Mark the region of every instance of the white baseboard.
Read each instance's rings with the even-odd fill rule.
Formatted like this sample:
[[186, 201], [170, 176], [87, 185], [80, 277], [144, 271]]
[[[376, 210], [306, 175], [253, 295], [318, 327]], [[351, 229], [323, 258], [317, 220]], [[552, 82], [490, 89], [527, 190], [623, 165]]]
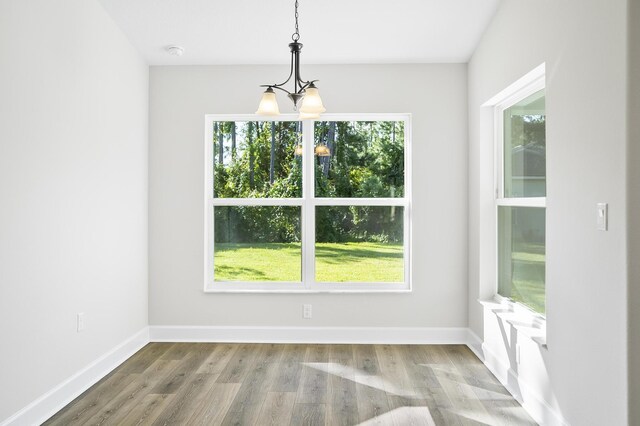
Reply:
[[484, 355], [482, 351], [482, 347], [483, 343], [481, 339], [470, 329], [467, 329], [467, 339], [466, 344], [475, 355], [484, 363], [485, 361]]
[[531, 416], [535, 421], [541, 425], [550, 426], [567, 426], [568, 424], [561, 414], [559, 413], [527, 383], [519, 378], [518, 374], [492, 352], [475, 333], [469, 329], [467, 346], [471, 349], [492, 373]]
[[468, 328], [378, 327], [276, 327], [200, 326], [149, 326], [150, 341], [155, 342], [232, 342], [255, 343], [297, 343], [308, 344], [315, 343], [338, 344], [342, 343], [363, 344], [466, 344], [468, 340]]
[[108, 352], [25, 407], [7, 419], [0, 422], [0, 426], [25, 426], [38, 425], [42, 423], [69, 403], [82, 393], [101, 379], [149, 342], [149, 332], [147, 326], [140, 331], [112, 349]]

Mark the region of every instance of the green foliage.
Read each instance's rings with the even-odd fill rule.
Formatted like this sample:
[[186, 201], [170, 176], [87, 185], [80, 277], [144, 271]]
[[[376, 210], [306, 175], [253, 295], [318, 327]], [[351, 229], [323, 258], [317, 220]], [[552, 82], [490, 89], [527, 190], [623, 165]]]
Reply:
[[[402, 197], [404, 192], [404, 127], [402, 122], [316, 122], [314, 132], [316, 146], [325, 145], [331, 150], [331, 157], [316, 157], [316, 197], [357, 198]], [[319, 207], [316, 212], [316, 240], [323, 242], [366, 241], [388, 242], [401, 242], [403, 238], [402, 215], [402, 208], [374, 207], [352, 207]]]
[[[214, 124], [214, 196], [220, 198], [298, 198], [302, 196], [302, 159], [294, 153], [301, 140], [301, 122], [219, 122]], [[401, 197], [404, 192], [404, 126], [402, 122], [316, 122], [314, 132], [315, 146], [324, 145], [329, 148], [330, 156], [315, 156], [316, 197], [362, 198]], [[215, 239], [217, 243], [236, 242], [273, 242], [288, 243], [300, 241], [300, 209], [296, 207], [215, 207]], [[316, 232], [318, 241], [327, 242], [366, 241], [387, 242], [401, 242], [403, 237], [402, 208], [366, 207], [323, 207], [316, 210]]]
[[235, 242], [239, 243], [300, 242], [300, 208], [289, 206], [217, 206], [215, 210], [214, 231], [215, 243]]

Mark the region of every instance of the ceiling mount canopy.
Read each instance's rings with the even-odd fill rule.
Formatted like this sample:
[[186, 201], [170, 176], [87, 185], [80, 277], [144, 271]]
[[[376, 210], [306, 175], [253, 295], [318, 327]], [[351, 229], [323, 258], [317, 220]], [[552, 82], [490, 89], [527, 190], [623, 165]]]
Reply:
[[[295, 0], [295, 31], [292, 35], [292, 43], [288, 43], [291, 53], [291, 58], [290, 75], [283, 83], [277, 84], [262, 85], [259, 87], [266, 87], [256, 113], [262, 115], [276, 116], [280, 114], [274, 89], [284, 91], [292, 101], [294, 105], [294, 110], [298, 109], [301, 120], [306, 119], [315, 119], [319, 118], [320, 114], [326, 111], [323, 105], [317, 88], [314, 83], [319, 80], [314, 80], [304, 81], [300, 75], [300, 53], [303, 46], [299, 41], [300, 37], [298, 22], [298, 0]], [[290, 91], [283, 87], [293, 79], [293, 89]], [[299, 109], [297, 104], [301, 102]]]

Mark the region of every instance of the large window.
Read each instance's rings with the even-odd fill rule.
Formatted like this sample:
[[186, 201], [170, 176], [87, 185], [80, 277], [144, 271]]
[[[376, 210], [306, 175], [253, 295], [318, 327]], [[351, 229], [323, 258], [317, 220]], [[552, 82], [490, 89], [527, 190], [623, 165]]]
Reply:
[[322, 121], [296, 121], [295, 117], [279, 117], [279, 121], [261, 121], [265, 117], [207, 115], [206, 120], [206, 184], [205, 188], [206, 220], [206, 291], [405, 291], [410, 289], [409, 265], [410, 187], [408, 168], [410, 121], [408, 115], [384, 114], [385, 115], [324, 116]]
[[546, 197], [546, 121], [544, 84], [542, 79], [511, 97], [508, 101], [496, 107], [496, 120], [500, 130], [497, 141], [498, 163], [496, 201], [498, 228], [498, 294], [513, 301], [524, 305], [540, 314], [545, 315], [545, 219]]

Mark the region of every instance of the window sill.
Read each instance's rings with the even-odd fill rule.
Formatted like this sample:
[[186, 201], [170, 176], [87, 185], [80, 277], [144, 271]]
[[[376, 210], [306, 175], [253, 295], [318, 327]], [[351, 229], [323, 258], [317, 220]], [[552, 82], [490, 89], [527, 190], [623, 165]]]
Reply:
[[304, 289], [300, 290], [284, 289], [205, 289], [203, 293], [217, 293], [240, 294], [342, 294], [347, 293], [362, 294], [391, 293], [411, 293], [412, 289], [401, 289], [323, 289]]
[[484, 307], [485, 311], [490, 311], [497, 317], [510, 325], [522, 335], [530, 339], [541, 347], [547, 350], [546, 333], [546, 319], [541, 315], [534, 312], [520, 304], [499, 296], [494, 297], [496, 298], [485, 300], [478, 299], [478, 302]]
[[351, 293], [364, 294], [387, 293], [410, 293], [412, 290], [410, 283], [317, 283], [308, 287], [299, 282], [214, 282], [216, 283], [209, 282], [205, 284], [204, 293], [268, 294], [266, 293], [285, 294], [296, 294]]

